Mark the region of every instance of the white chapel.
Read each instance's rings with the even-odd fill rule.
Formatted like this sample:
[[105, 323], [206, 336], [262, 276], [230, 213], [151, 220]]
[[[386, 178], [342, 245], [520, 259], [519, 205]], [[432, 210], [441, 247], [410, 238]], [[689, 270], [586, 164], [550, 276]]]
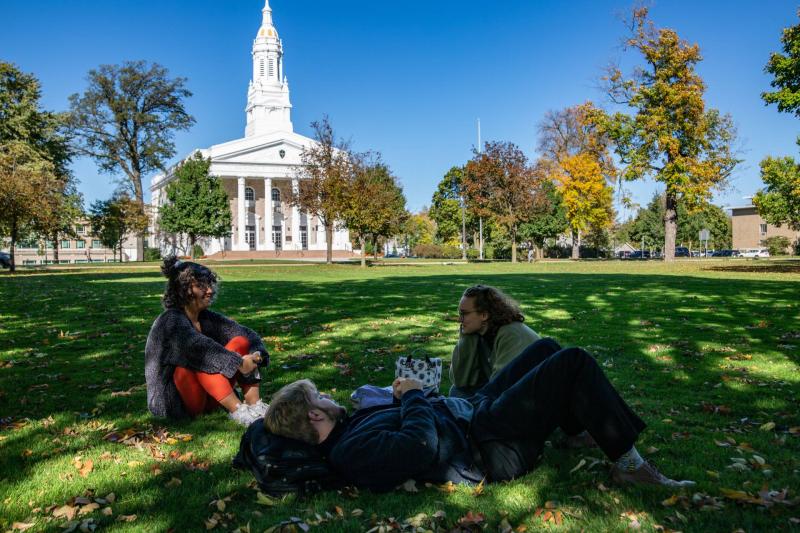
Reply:
[[[265, 0], [261, 25], [252, 46], [252, 77], [247, 90], [245, 137], [197, 150], [211, 161], [210, 173], [220, 178], [230, 200], [232, 216], [231, 237], [223, 239], [207, 239], [199, 241], [206, 255], [229, 251], [271, 252], [262, 255], [269, 256], [281, 254], [285, 256], [305, 255], [309, 252], [326, 250], [324, 226], [314, 217], [289, 204], [287, 200], [298, 187], [297, 169], [301, 164], [300, 156], [304, 147], [312, 145], [314, 141], [293, 131], [289, 90], [283, 64], [283, 44], [274, 25], [269, 0]], [[174, 251], [181, 238], [160, 232], [158, 226], [158, 210], [166, 201], [166, 186], [174, 177], [171, 170], [153, 178], [150, 186], [153, 210], [151, 234], [156, 238], [153, 245], [167, 252]], [[333, 251], [353, 252], [347, 230], [334, 230]]]

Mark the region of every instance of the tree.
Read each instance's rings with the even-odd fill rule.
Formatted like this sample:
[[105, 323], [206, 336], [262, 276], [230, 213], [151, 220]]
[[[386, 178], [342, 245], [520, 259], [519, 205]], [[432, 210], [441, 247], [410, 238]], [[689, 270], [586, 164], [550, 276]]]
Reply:
[[[800, 230], [800, 167], [792, 157], [777, 158], [767, 157], [761, 163], [761, 177], [766, 186], [754, 196], [753, 202], [762, 217], [768, 222], [777, 226], [785, 224], [795, 230]], [[770, 85], [777, 90], [771, 92], [765, 91], [761, 95], [766, 104], [777, 104], [779, 112], [793, 113], [800, 118], [800, 24], [784, 29], [781, 40], [784, 53], [774, 52], [764, 70], [773, 76]]]
[[763, 245], [767, 247], [771, 256], [780, 255], [786, 255], [791, 243], [788, 237], [784, 236], [772, 236], [762, 241]]
[[427, 210], [423, 208], [419, 213], [410, 214], [402, 229], [402, 236], [405, 242], [406, 254], [416, 246], [420, 244], [433, 244], [436, 230], [436, 224], [429, 216]]
[[784, 29], [781, 38], [783, 53], [773, 51], [765, 68], [765, 72], [772, 75], [773, 78], [769, 85], [777, 90], [762, 92], [761, 96], [766, 104], [777, 104], [779, 112], [793, 113], [800, 117], [800, 24]]
[[597, 234], [610, 225], [613, 219], [612, 199], [613, 191], [609, 184], [615, 181], [617, 172], [609, 150], [610, 138], [594, 118], [600, 112], [590, 101], [583, 105], [571, 107], [560, 111], [548, 112], [539, 126], [539, 150], [542, 155], [536, 166], [546, 179], [555, 182], [561, 195], [566, 217], [572, 234], [572, 259], [579, 259], [581, 233], [592, 227]]
[[54, 179], [52, 188], [41, 195], [40, 200], [40, 207], [33, 222], [33, 230], [42, 237], [53, 242], [54, 262], [59, 263], [59, 248], [58, 244], [61, 239], [67, 237], [76, 238], [77, 234], [75, 230], [75, 223], [84, 216], [82, 193], [78, 192], [71, 174], [58, 176]]
[[467, 163], [464, 175], [464, 184], [465, 192], [478, 216], [491, 216], [496, 223], [507, 230], [511, 244], [511, 261], [517, 263], [517, 241], [519, 225], [525, 221], [534, 208], [537, 201], [541, 200], [536, 193], [536, 184], [526, 156], [515, 144], [508, 142], [487, 142], [482, 153], [476, 152], [472, 160]]
[[199, 237], [221, 238], [229, 235], [232, 217], [228, 197], [218, 178], [209, 175], [210, 159], [206, 159], [198, 152], [177, 166], [175, 172], [175, 178], [167, 185], [166, 192], [168, 202], [161, 209], [159, 214], [161, 227], [169, 232], [187, 234], [189, 241], [192, 257], [195, 255], [195, 246]]
[[536, 247], [537, 259], [542, 259], [546, 240], [556, 238], [568, 228], [568, 223], [561, 196], [553, 182], [549, 180], [542, 180], [541, 185], [544, 198], [541, 209], [533, 213], [528, 220], [519, 226], [519, 235], [521, 239], [531, 241]]
[[38, 80], [34, 76], [24, 73], [12, 64], [0, 61], [0, 235], [11, 237], [11, 271], [15, 270], [15, 247], [19, 238], [34, 229], [34, 224], [53, 212], [52, 199], [63, 193], [69, 181], [68, 165], [71, 155], [66, 137], [63, 132], [63, 116], [40, 109], [41, 90]]
[[93, 232], [107, 248], [112, 249], [114, 259], [116, 260], [118, 250], [120, 260], [122, 260], [122, 246], [127, 235], [131, 233], [141, 233], [147, 228], [148, 218], [138, 202], [124, 192], [114, 195], [111, 199], [103, 201], [99, 200], [93, 202], [90, 208], [90, 222]]
[[606, 79], [609, 96], [615, 103], [627, 105], [636, 112], [632, 117], [617, 112], [604, 126], [616, 143], [617, 153], [625, 167], [621, 175], [626, 181], [652, 176], [666, 187], [666, 206], [664, 216], [664, 261], [673, 261], [677, 226], [677, 205], [682, 202], [692, 209], [710, 200], [712, 190], [723, 185], [739, 161], [734, 155], [732, 146], [736, 136], [731, 117], [712, 109], [706, 110], [704, 99], [705, 84], [694, 68], [701, 58], [698, 45], [690, 45], [670, 29], [656, 29], [648, 17], [647, 8], [634, 9], [630, 35], [625, 44], [641, 53], [647, 66], [636, 70], [632, 78], [626, 80], [619, 68], [612, 68]]
[[443, 244], [459, 245], [462, 249], [462, 258], [466, 259], [466, 251], [467, 235], [469, 231], [477, 229], [477, 220], [469, 208], [465, 195], [464, 182], [464, 167], [453, 166], [445, 175], [440, 182], [432, 198], [432, 202], [429, 214], [432, 220], [436, 222], [436, 236], [438, 241]]
[[326, 263], [332, 263], [332, 244], [334, 227], [341, 218], [346, 207], [348, 186], [353, 179], [356, 166], [351, 156], [348, 143], [342, 140], [337, 140], [327, 114], [320, 122], [312, 122], [311, 126], [314, 132], [314, 143], [308, 147], [304, 148], [301, 154], [301, 165], [297, 172], [299, 181], [297, 194], [292, 194], [290, 202], [318, 218], [325, 228], [327, 250], [326, 255]]
[[123, 173], [121, 180], [140, 207], [144, 207], [142, 178], [153, 171], [163, 170], [166, 162], [175, 155], [174, 135], [176, 131], [188, 130], [196, 120], [185, 111], [183, 100], [193, 95], [185, 86], [186, 78], [170, 79], [166, 68], [156, 63], [149, 64], [144, 61], [129, 61], [119, 65], [102, 65], [88, 74], [88, 86], [84, 93], [70, 96], [70, 128], [75, 141], [74, 146], [79, 154], [92, 158], [103, 172], [111, 174]]
[[776, 158], [768, 157], [760, 163], [762, 181], [766, 184], [765, 188], [756, 193], [753, 202], [762, 217], [768, 222], [776, 226], [786, 225], [795, 230], [800, 230], [800, 166], [790, 157]]
[[392, 175], [388, 166], [381, 162], [379, 153], [362, 156], [356, 167], [353, 178], [348, 187], [342, 217], [351, 234], [359, 239], [361, 251], [361, 266], [366, 267], [366, 243], [368, 238], [372, 238], [374, 246], [379, 236], [387, 237], [402, 232], [402, 225], [407, 217], [403, 192], [395, 176]]

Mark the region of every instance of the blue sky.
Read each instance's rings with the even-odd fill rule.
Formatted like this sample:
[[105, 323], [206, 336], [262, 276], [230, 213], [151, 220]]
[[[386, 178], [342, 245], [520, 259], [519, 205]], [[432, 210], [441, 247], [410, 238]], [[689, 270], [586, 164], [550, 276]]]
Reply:
[[[546, 112], [590, 100], [608, 106], [597, 81], [610, 61], [630, 67], [639, 59], [620, 47], [626, 29], [620, 18], [632, 8], [628, 1], [540, 1], [410, 0], [392, 2], [380, 0], [271, 0], [275, 24], [284, 42], [284, 67], [290, 86], [295, 132], [310, 135], [309, 123], [327, 113], [339, 135], [352, 139], [356, 149], [378, 149], [401, 180], [411, 211], [428, 204], [439, 180], [451, 166], [465, 163], [477, 141], [476, 120], [481, 119], [482, 139], [516, 142], [531, 158], [535, 158], [536, 126]], [[172, 75], [186, 77], [193, 96], [186, 105], [198, 122], [191, 130], [176, 135], [178, 158], [192, 149], [243, 137], [252, 40], [260, 24], [263, 0], [140, 0], [128, 2], [101, 0], [1, 0], [5, 31], [0, 33], [0, 59], [13, 62], [42, 81], [45, 108], [65, 111], [70, 94], [84, 90], [86, 73], [97, 65], [139, 59], [162, 63]], [[651, 2], [651, 15], [658, 26], [675, 28], [683, 39], [700, 44], [704, 60], [697, 69], [707, 82], [707, 105], [731, 114], [738, 127], [744, 161], [731, 180], [731, 187], [714, 200], [720, 205], [738, 205], [761, 186], [758, 164], [765, 155], [796, 155], [800, 120], [763, 105], [759, 95], [770, 86], [763, 69], [771, 52], [779, 49], [781, 29], [797, 23], [797, 4], [787, 1], [671, 1]], [[110, 177], [98, 174], [92, 161], [77, 160], [73, 167], [87, 202], [108, 197], [115, 189]], [[646, 204], [656, 185], [647, 182], [628, 185], [636, 201]]]

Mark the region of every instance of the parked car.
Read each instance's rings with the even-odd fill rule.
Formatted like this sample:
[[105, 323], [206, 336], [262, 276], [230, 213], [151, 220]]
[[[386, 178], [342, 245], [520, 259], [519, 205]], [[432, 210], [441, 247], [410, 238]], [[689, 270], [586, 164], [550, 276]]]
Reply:
[[750, 258], [766, 258], [770, 257], [769, 251], [765, 248], [748, 248], [750, 249], [745, 249], [741, 251], [741, 257]]
[[675, 257], [691, 257], [691, 253], [687, 247], [676, 247], [675, 250]]
[[712, 257], [732, 257], [733, 255], [733, 250], [716, 250], [712, 255]]
[[0, 267], [5, 268], [10, 268], [11, 264], [11, 258], [9, 254], [4, 252], [0, 252]]
[[650, 255], [650, 251], [646, 250], [637, 250], [633, 252], [629, 255], [630, 260], [631, 259], [649, 259], [651, 254]]

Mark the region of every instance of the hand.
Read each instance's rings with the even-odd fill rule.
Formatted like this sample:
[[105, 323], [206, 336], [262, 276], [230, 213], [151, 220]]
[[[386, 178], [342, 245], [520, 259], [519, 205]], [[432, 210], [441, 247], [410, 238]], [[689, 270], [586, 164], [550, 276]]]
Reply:
[[263, 361], [263, 356], [262, 356], [260, 351], [256, 351], [249, 354], [257, 365], [260, 365]]
[[253, 358], [252, 354], [249, 354], [242, 357], [242, 363], [238, 369], [241, 374], [247, 375], [254, 371], [257, 367], [257, 365]]
[[410, 378], [397, 377], [392, 384], [394, 398], [401, 399], [406, 392], [410, 390], [423, 390], [423, 385], [420, 381]]

